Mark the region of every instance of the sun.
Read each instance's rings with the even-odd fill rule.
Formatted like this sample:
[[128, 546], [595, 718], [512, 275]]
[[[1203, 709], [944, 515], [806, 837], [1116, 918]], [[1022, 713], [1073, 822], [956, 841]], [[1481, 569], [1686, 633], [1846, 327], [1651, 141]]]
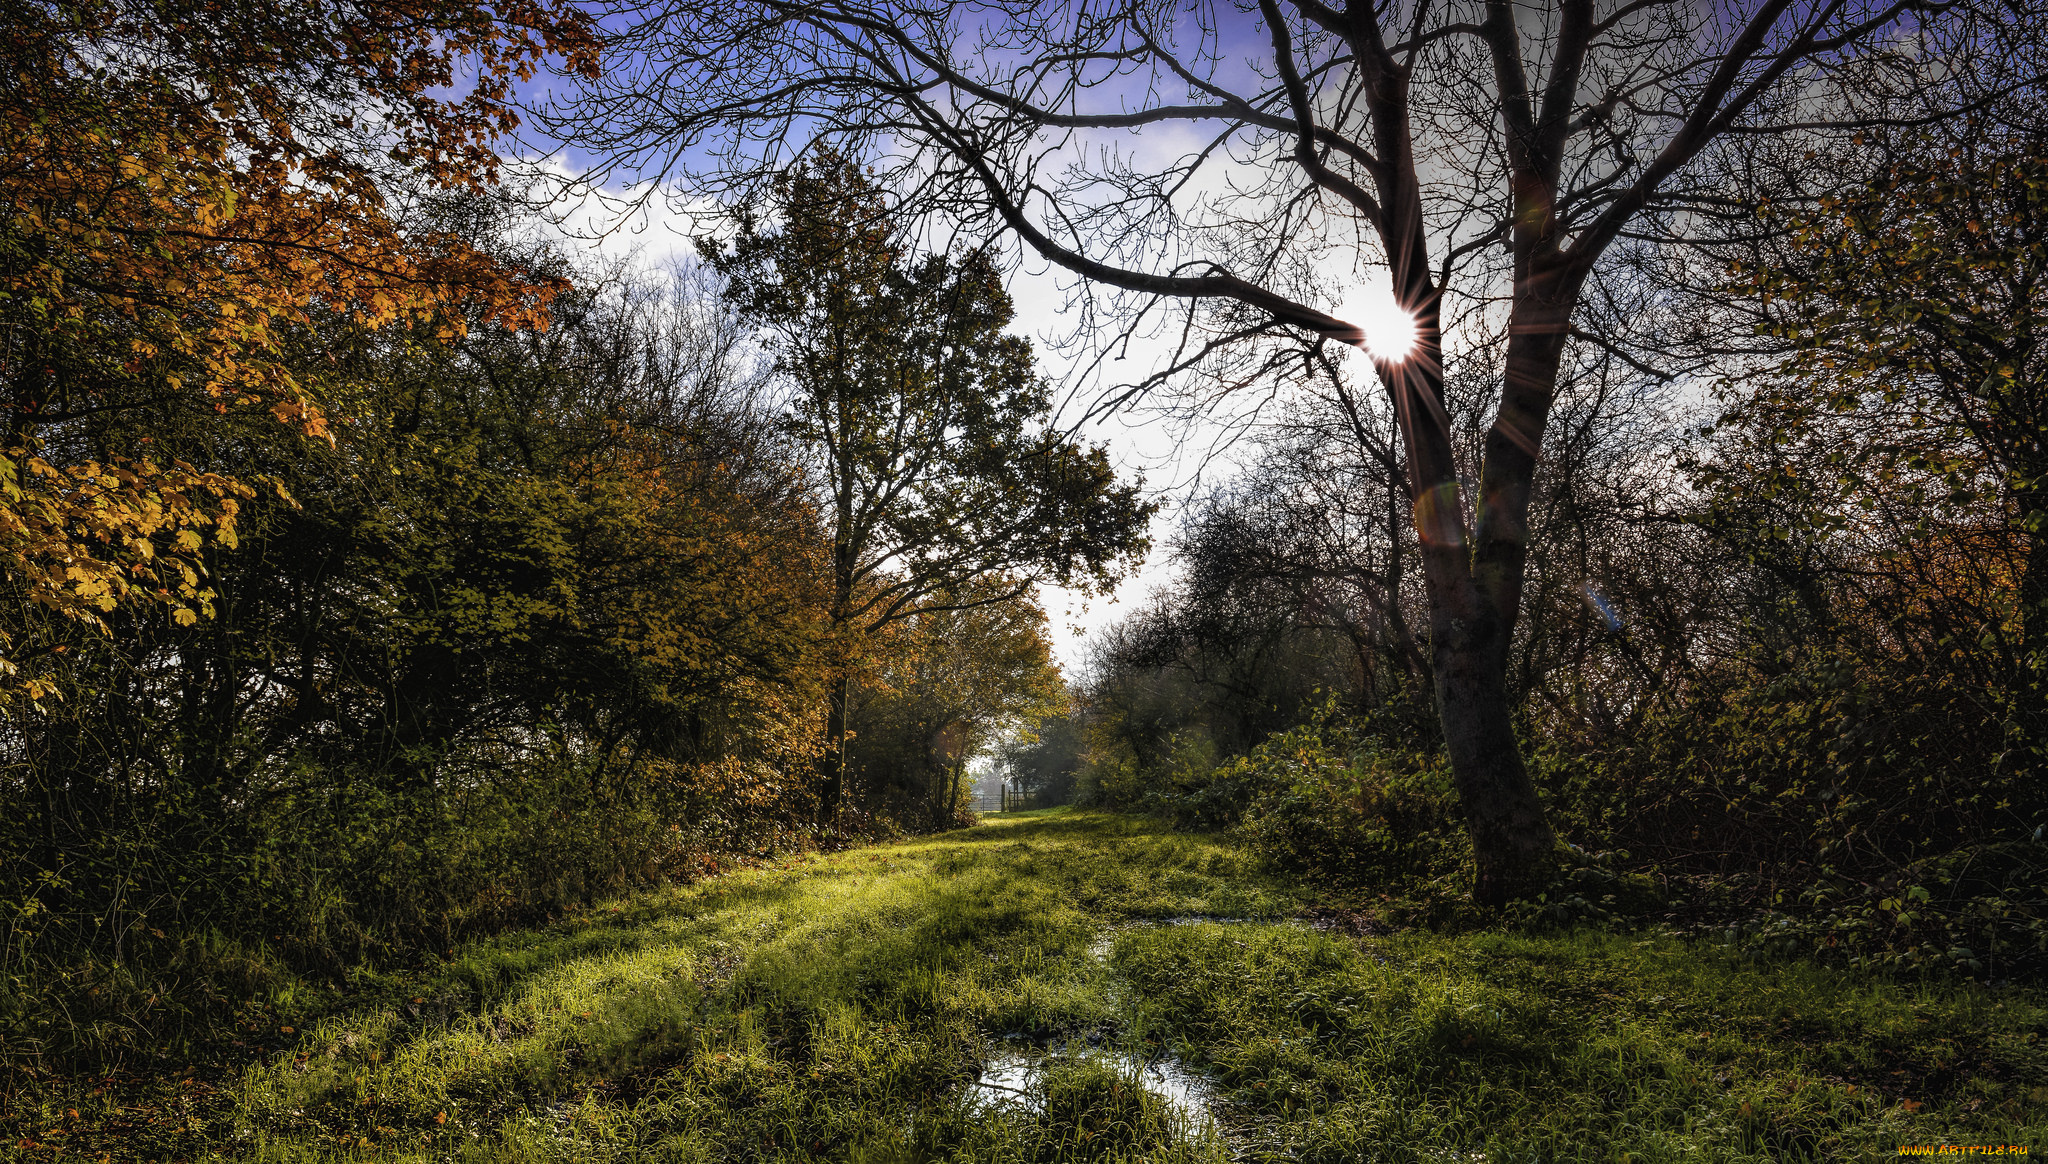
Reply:
[[1395, 363], [1408, 359], [1414, 352], [1419, 342], [1419, 330], [1414, 314], [1402, 306], [1384, 288], [1360, 288], [1344, 302], [1337, 313], [1338, 318], [1359, 327], [1363, 334], [1363, 347], [1376, 362]]

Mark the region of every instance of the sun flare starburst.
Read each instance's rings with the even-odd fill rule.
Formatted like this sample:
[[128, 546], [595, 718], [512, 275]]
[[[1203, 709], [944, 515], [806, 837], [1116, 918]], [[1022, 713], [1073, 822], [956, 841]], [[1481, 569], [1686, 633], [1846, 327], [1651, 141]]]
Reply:
[[1375, 360], [1382, 363], [1395, 363], [1407, 359], [1415, 352], [1419, 339], [1419, 329], [1414, 314], [1399, 304], [1392, 295], [1382, 289], [1362, 289], [1341, 306], [1338, 317], [1358, 327], [1363, 334], [1363, 349]]

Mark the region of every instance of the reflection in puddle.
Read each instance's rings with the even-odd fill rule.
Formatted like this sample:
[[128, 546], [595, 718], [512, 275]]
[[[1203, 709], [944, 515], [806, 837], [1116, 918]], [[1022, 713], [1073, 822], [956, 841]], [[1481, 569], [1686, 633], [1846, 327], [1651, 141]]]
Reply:
[[992, 1054], [969, 1093], [970, 1103], [1043, 1114], [1045, 1101], [1043, 1078], [1046, 1070], [1063, 1060], [1100, 1063], [1162, 1100], [1177, 1132], [1195, 1136], [1215, 1134], [1218, 1128], [1210, 1109], [1212, 1093], [1208, 1080], [1167, 1054], [1149, 1059], [1118, 1051], [1085, 1047], [1062, 1056], [1000, 1048]]
[[[1209, 1142], [1220, 1148], [1230, 1143], [1213, 1113], [1218, 1099], [1211, 1081], [1173, 1056], [1162, 1053], [1147, 1057], [1108, 1048], [1082, 1045], [1078, 1041], [1063, 1051], [1043, 1049], [1029, 1044], [995, 1047], [966, 1094], [970, 1106], [1044, 1116], [1047, 1102], [1046, 1074], [1062, 1064], [1086, 1063], [1103, 1066], [1156, 1098], [1163, 1106], [1174, 1137]], [[1304, 924], [1294, 919], [1199, 915], [1186, 915], [1131, 920], [1102, 931], [1088, 948], [1095, 961], [1107, 964], [1118, 934], [1128, 930], [1193, 925], [1274, 926]], [[1102, 1031], [1090, 1032], [1088, 1042], [1099, 1041]], [[1011, 1033], [1006, 1039], [1018, 1040], [1022, 1033]]]
[[1000, 1050], [980, 1070], [979, 1076], [970, 1090], [970, 1101], [979, 1104], [1020, 1107], [1036, 1114], [1043, 1110], [1043, 1096], [1033, 1092], [1030, 1086], [1033, 1076], [1041, 1072], [1043, 1059]]

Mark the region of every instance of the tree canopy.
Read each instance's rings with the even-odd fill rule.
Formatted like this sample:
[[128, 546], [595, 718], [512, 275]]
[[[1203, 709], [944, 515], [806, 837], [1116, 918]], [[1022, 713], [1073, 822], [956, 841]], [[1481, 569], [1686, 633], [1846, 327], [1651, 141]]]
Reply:
[[[9, 417], [0, 457], [0, 560], [31, 602], [94, 626], [125, 599], [168, 603], [183, 621], [211, 611], [198, 557], [209, 537], [234, 546], [237, 515], [253, 484], [158, 453], [145, 432], [120, 447], [91, 441], [87, 418], [166, 404], [207, 413], [260, 409], [312, 439], [326, 436], [328, 376], [293, 351], [301, 336], [337, 316], [368, 328], [438, 319], [440, 328], [461, 328], [476, 303], [492, 321], [539, 324], [559, 281], [521, 278], [448, 232], [406, 224], [389, 199], [409, 189], [480, 189], [497, 175], [496, 136], [516, 123], [511, 87], [551, 53], [572, 71], [591, 68], [595, 46], [586, 17], [563, 5], [424, 3], [368, 12], [248, 3], [165, 7], [114, 2], [58, 5], [10, 3], [0, 51], [6, 110], [0, 114], [0, 328]], [[2, 659], [33, 698], [49, 688], [22, 659], [40, 648], [20, 642]], [[466, 94], [452, 96], [457, 69], [469, 70]]]
[[1055, 427], [1050, 389], [1036, 369], [1030, 341], [1008, 333], [1014, 308], [987, 253], [917, 255], [906, 240], [907, 223], [853, 160], [825, 152], [786, 172], [774, 186], [772, 226], [749, 209], [730, 248], [705, 243], [706, 256], [730, 281], [727, 294], [748, 320], [762, 327], [788, 391], [786, 430], [810, 454], [832, 543], [832, 591], [827, 612], [848, 672], [832, 697], [823, 799], [828, 814], [838, 803], [848, 687], [868, 637], [896, 621], [964, 605], [987, 606], [1023, 598], [1040, 582], [1102, 586], [1142, 552], [1152, 505], [1141, 500], [1137, 484], [1119, 483], [1103, 448], [1074, 440]]

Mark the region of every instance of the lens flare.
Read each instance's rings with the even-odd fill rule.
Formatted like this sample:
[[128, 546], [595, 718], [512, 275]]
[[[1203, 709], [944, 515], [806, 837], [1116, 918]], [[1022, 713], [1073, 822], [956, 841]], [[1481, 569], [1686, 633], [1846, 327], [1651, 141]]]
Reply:
[[1419, 341], [1419, 329], [1414, 314], [1399, 304], [1390, 293], [1382, 289], [1362, 289], [1346, 301], [1338, 312], [1338, 317], [1358, 327], [1363, 334], [1363, 347], [1373, 359], [1382, 363], [1400, 362], [1414, 354]]

